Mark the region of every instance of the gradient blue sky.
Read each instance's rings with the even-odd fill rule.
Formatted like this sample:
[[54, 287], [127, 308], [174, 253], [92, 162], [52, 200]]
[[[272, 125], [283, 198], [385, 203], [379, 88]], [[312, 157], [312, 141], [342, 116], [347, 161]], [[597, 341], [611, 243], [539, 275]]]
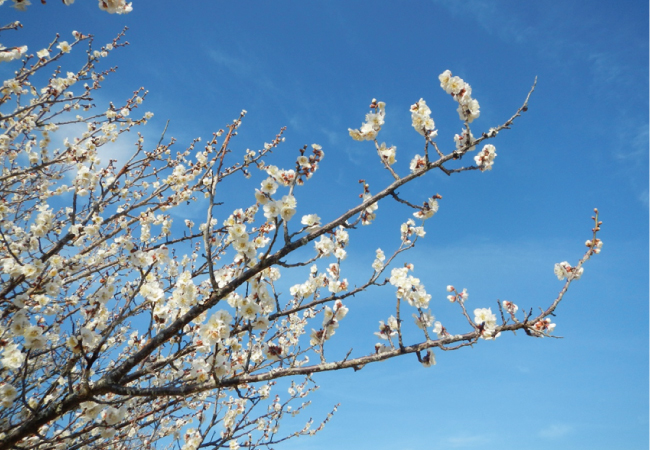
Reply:
[[[527, 309], [548, 305], [562, 286], [552, 272], [554, 262], [577, 262], [590, 235], [592, 207], [601, 210], [603, 252], [586, 265], [584, 277], [574, 284], [556, 316], [558, 340], [508, 335], [463, 351], [437, 354], [438, 366], [425, 370], [412, 358], [402, 358], [352, 372], [323, 374], [315, 378], [321, 386], [308, 413], [318, 420], [338, 401], [342, 407], [320, 435], [285, 443], [284, 449], [485, 449], [648, 449], [648, 3], [643, 1], [522, 1], [500, 0], [370, 2], [336, 1], [134, 1], [134, 12], [123, 17], [100, 13], [94, 0], [79, 0], [69, 8], [56, 1], [32, 5], [26, 14], [2, 6], [2, 23], [21, 19], [24, 30], [2, 34], [4, 46], [27, 44], [31, 53], [41, 49], [57, 32], [70, 41], [72, 29], [96, 35], [98, 44], [107, 42], [127, 24], [130, 46], [113, 53], [106, 63], [119, 66], [118, 74], [108, 79], [96, 101], [103, 109], [109, 100], [125, 99], [140, 85], [150, 90], [144, 109], [156, 113], [145, 134], [154, 139], [170, 118], [169, 133], [186, 145], [194, 136], [208, 137], [245, 109], [249, 111], [233, 149], [259, 148], [287, 125], [286, 142], [267, 162], [290, 166], [302, 144], [321, 143], [327, 157], [312, 182], [298, 193], [299, 214], [316, 213], [328, 220], [357, 202], [358, 178], [367, 179], [375, 192], [389, 182], [389, 175], [381, 169], [371, 144], [351, 141], [346, 129], [359, 127], [372, 97], [387, 102], [387, 122], [378, 139], [398, 147], [397, 169], [404, 174], [412, 156], [422, 150], [421, 137], [411, 128], [408, 107], [423, 96], [440, 131], [438, 141], [447, 151], [453, 147], [452, 137], [462, 129], [452, 100], [440, 89], [437, 76], [447, 68], [471, 84], [482, 115], [473, 125], [474, 134], [504, 122], [521, 104], [536, 76], [539, 81], [528, 112], [494, 141], [498, 154], [493, 172], [431, 175], [400, 192], [415, 203], [436, 192], [444, 196], [439, 213], [427, 225], [428, 235], [408, 257], [433, 297], [432, 310], [444, 324], [457, 324], [457, 310], [445, 300], [447, 283], [469, 290], [468, 308], [495, 306], [495, 299], [508, 299]], [[341, 269], [352, 283], [363, 280], [378, 244], [388, 250], [398, 243], [397, 227], [411, 212], [384, 201], [374, 226], [351, 234], [350, 256]], [[350, 313], [334, 338], [343, 353], [350, 345], [363, 352], [372, 347], [377, 323], [391, 314], [395, 294], [388, 288], [349, 301]], [[257, 181], [228, 192], [232, 207], [249, 205]], [[124, 139], [110, 151], [121, 154], [132, 145]], [[10, 64], [0, 66], [2, 78], [11, 76]]]

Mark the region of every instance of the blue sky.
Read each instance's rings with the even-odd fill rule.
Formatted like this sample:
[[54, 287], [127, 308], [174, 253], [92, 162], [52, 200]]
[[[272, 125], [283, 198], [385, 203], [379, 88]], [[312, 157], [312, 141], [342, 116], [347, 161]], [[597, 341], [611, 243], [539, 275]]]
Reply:
[[[342, 407], [320, 435], [285, 443], [285, 449], [371, 448], [376, 449], [519, 449], [524, 441], [527, 449], [648, 449], [648, 6], [646, 2], [581, 1], [525, 2], [499, 0], [372, 2], [315, 1], [223, 2], [135, 1], [132, 14], [114, 17], [98, 11], [94, 1], [79, 0], [69, 8], [56, 1], [32, 5], [26, 14], [2, 6], [3, 22], [21, 20], [24, 30], [2, 34], [4, 46], [27, 44], [31, 53], [41, 49], [58, 32], [68, 40], [72, 29], [95, 35], [98, 43], [107, 42], [126, 25], [129, 46], [113, 53], [107, 63], [120, 67], [95, 100], [99, 106], [126, 98], [141, 85], [150, 91], [144, 108], [156, 114], [144, 134], [154, 140], [170, 118], [168, 133], [178, 139], [180, 147], [198, 135], [207, 138], [245, 109], [249, 112], [232, 149], [259, 148], [286, 125], [286, 142], [267, 162], [288, 167], [303, 144], [321, 143], [326, 156], [313, 181], [298, 193], [299, 213], [331, 218], [358, 201], [358, 178], [367, 179], [375, 192], [391, 180], [381, 167], [370, 143], [352, 142], [346, 129], [359, 127], [372, 97], [387, 102], [387, 120], [378, 140], [397, 146], [397, 170], [405, 174], [411, 157], [422, 150], [421, 137], [411, 128], [409, 106], [423, 96], [431, 108], [443, 150], [453, 148], [453, 136], [462, 129], [452, 100], [440, 89], [437, 76], [447, 68], [473, 86], [473, 96], [481, 103], [481, 117], [472, 124], [474, 135], [504, 122], [521, 104], [537, 75], [538, 83], [527, 113], [494, 141], [498, 154], [493, 171], [464, 173], [451, 177], [433, 173], [400, 192], [417, 204], [435, 192], [443, 196], [439, 213], [427, 225], [427, 236], [407, 257], [433, 297], [432, 312], [444, 323], [456, 324], [458, 313], [446, 300], [446, 284], [469, 288], [468, 308], [495, 307], [496, 299], [509, 299], [525, 309], [548, 305], [562, 286], [551, 270], [557, 261], [577, 262], [590, 235], [592, 208], [601, 209], [603, 252], [588, 263], [556, 314], [558, 340], [508, 335], [463, 351], [437, 354], [438, 366], [425, 370], [412, 358], [402, 358], [352, 372], [325, 374], [315, 377], [321, 387], [309, 412], [317, 420], [339, 401]], [[350, 256], [341, 269], [352, 283], [364, 280], [379, 244], [387, 251], [398, 243], [398, 227], [411, 213], [385, 201], [373, 226], [351, 234]], [[390, 316], [395, 294], [388, 289], [355, 298], [335, 339], [342, 353], [351, 346], [363, 353], [373, 346], [378, 322]], [[228, 192], [231, 207], [248, 205], [259, 179]], [[124, 152], [132, 143], [123, 140], [113, 151]], [[3, 65], [0, 74], [9, 78], [11, 65]]]

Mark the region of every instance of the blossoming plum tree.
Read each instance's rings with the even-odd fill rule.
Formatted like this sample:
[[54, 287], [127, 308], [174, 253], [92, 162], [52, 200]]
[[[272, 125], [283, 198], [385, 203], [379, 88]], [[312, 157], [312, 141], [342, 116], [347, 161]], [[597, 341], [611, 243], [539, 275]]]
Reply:
[[[439, 76], [440, 85], [457, 103], [462, 129], [450, 151], [436, 141], [437, 131], [427, 104], [422, 98], [411, 107], [412, 125], [423, 138], [422, 154], [412, 155], [408, 174], [395, 171], [396, 147], [378, 141], [388, 106], [374, 99], [362, 127], [348, 131], [353, 139], [370, 141], [393, 181], [374, 193], [364, 180], [359, 204], [324, 223], [314, 210], [301, 210], [294, 193], [315, 174], [325, 156], [319, 144], [299, 148], [294, 166], [283, 170], [266, 161], [283, 141], [283, 129], [258, 151], [236, 152], [230, 149], [246, 111], [203, 144], [198, 139], [176, 154], [173, 139], [150, 145], [139, 135], [133, 155], [126, 161], [112, 160], [104, 150], [120, 136], [145, 125], [154, 115], [137, 113], [148, 92], [141, 88], [125, 101], [98, 112], [91, 99], [113, 69], [99, 70], [102, 60], [123, 44], [122, 33], [112, 42], [94, 49], [91, 36], [73, 31], [71, 43], [57, 38], [34, 55], [26, 48], [0, 49], [0, 59], [16, 66], [14, 76], [1, 84], [0, 96], [0, 449], [148, 448], [178, 445], [183, 448], [257, 448], [319, 431], [329, 419], [281, 434], [278, 427], [283, 418], [300, 413], [308, 403], [304, 399], [316, 388], [312, 374], [353, 368], [412, 353], [425, 367], [435, 364], [434, 349], [456, 350], [518, 329], [533, 337], [550, 336], [555, 326], [550, 319], [572, 282], [581, 276], [584, 262], [600, 250], [598, 210], [585, 255], [573, 266], [566, 261], [555, 265], [555, 273], [564, 283], [557, 297], [538, 314], [522, 311], [509, 300], [467, 311], [468, 292], [448, 285], [448, 300], [457, 304], [467, 323], [466, 330], [449, 330], [430, 313], [431, 297], [409, 263], [398, 267], [393, 261], [425, 235], [424, 225], [439, 209], [440, 194], [413, 203], [399, 196], [396, 189], [437, 169], [450, 176], [470, 170], [491, 171], [497, 154], [490, 141], [525, 112], [534, 87], [511, 118], [475, 137], [469, 126], [481, 114], [469, 84], [447, 70]], [[378, 343], [359, 354], [331, 360], [325, 351], [347, 313], [355, 294], [379, 287], [397, 296], [394, 315], [379, 318]], [[348, 240], [375, 219], [380, 201], [392, 199], [414, 211], [398, 230], [401, 236], [392, 252], [372, 249], [376, 257], [364, 282], [344, 278]], [[266, 178], [256, 190], [242, 178], [240, 182], [250, 190], [250, 202], [218, 218], [215, 213], [224, 180], [244, 175], [260, 170]], [[204, 221], [173, 226], [173, 211], [182, 211], [188, 203], [204, 210]], [[60, 68], [67, 54], [83, 43], [90, 46], [83, 66], [71, 72]], [[277, 287], [281, 274], [310, 267], [307, 277], [283, 296]], [[53, 137], [71, 124], [84, 126], [81, 134], [65, 139], [62, 148], [53, 148]], [[419, 342], [406, 343], [403, 330], [414, 325], [422, 331]], [[99, 2], [110, 12], [127, 12], [125, 2]], [[474, 165], [460, 166], [459, 159], [475, 150]], [[311, 257], [296, 251], [313, 245]], [[1, 31], [20, 28], [15, 22]]]

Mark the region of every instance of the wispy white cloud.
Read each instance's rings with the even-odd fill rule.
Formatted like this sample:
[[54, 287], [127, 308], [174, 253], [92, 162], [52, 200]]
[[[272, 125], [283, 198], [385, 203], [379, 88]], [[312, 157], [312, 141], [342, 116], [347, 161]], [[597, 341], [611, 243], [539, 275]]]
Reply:
[[650, 207], [649, 198], [649, 193], [648, 189], [644, 189], [639, 195], [639, 200], [644, 204], [646, 208]]
[[[517, 15], [514, 9], [503, 8], [496, 2], [481, 0], [467, 0], [460, 2], [453, 2], [442, 0], [431, 0], [436, 4], [447, 9], [453, 16], [461, 16], [466, 20], [475, 22], [487, 33], [497, 35], [503, 41], [509, 44], [514, 42], [523, 45], [551, 63], [564, 67], [568, 61], [588, 66], [593, 78], [591, 83], [611, 89], [609, 83], [616, 78], [618, 85], [625, 83], [631, 88], [636, 87], [636, 81], [626, 74], [625, 63], [618, 54], [606, 51], [593, 52], [591, 42], [570, 39], [565, 32], [571, 28], [572, 21], [565, 18], [570, 12], [559, 9], [549, 10], [546, 14], [538, 16], [536, 25], [531, 25], [529, 20]], [[594, 27], [601, 26], [601, 24], [590, 24]]]
[[618, 79], [623, 73], [622, 67], [617, 64], [615, 56], [609, 53], [601, 52], [596, 53], [592, 53], [587, 56], [587, 60], [591, 63], [591, 67], [595, 82], [605, 84]]
[[207, 54], [212, 61], [241, 78], [242, 78], [262, 88], [267, 91], [274, 92], [278, 90], [269, 76], [265, 75], [266, 69], [263, 62], [253, 54], [237, 54], [229, 53], [217, 48], [211, 48], [206, 50]]
[[616, 158], [632, 164], [636, 166], [643, 165], [647, 165], [648, 154], [649, 131], [647, 122], [638, 122], [629, 124], [625, 129], [619, 130], [620, 142], [618, 147], [615, 151]]
[[238, 75], [249, 75], [253, 70], [252, 64], [250, 62], [240, 58], [237, 58], [218, 49], [208, 49], [208, 54], [213, 61], [223, 67]]
[[344, 134], [342, 130], [338, 130], [336, 131], [323, 128], [322, 127], [320, 131], [327, 136], [329, 145], [332, 146], [336, 146], [340, 144], [341, 142], [341, 138], [348, 135], [347, 134], [347, 133]]
[[477, 23], [489, 34], [496, 34], [501, 38], [509, 42], [515, 42], [522, 43], [530, 41], [534, 34], [533, 29], [525, 24], [513, 15], [507, 14], [493, 2], [478, 0], [467, 0], [460, 2], [441, 0], [433, 0], [433, 2], [442, 6], [449, 10], [451, 14], [457, 17], [461, 16], [466, 19], [474, 20]]
[[538, 431], [538, 436], [542, 438], [549, 439], [556, 439], [561, 438], [567, 435], [573, 431], [574, 427], [566, 424], [552, 424]]
[[481, 446], [489, 445], [492, 440], [489, 436], [479, 434], [477, 435], [471, 434], [467, 434], [457, 435], [444, 439], [448, 447], [457, 448], [475, 448]]

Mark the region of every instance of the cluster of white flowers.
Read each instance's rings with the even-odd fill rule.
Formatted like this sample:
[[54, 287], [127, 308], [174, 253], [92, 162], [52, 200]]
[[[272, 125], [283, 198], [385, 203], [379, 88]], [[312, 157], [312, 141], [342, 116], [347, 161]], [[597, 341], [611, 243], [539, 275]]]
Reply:
[[439, 77], [441, 87], [456, 100], [459, 104], [457, 111], [461, 120], [470, 123], [480, 116], [479, 102], [471, 97], [472, 90], [470, 85], [457, 76], [453, 76], [450, 70], [445, 70]]
[[265, 168], [267, 173], [274, 181], [281, 184], [286, 187], [292, 185], [296, 180], [296, 174], [295, 170], [291, 169], [286, 170], [284, 169], [279, 169], [277, 166], [271, 165]]
[[490, 144], [486, 144], [483, 148], [474, 158], [476, 165], [480, 167], [481, 171], [491, 170], [494, 162], [495, 157], [497, 156], [494, 145]]
[[203, 437], [202, 437], [200, 432], [193, 428], [190, 428], [185, 431], [184, 436], [185, 442], [181, 450], [197, 450], [203, 441]]
[[19, 59], [27, 52], [28, 48], [27, 46], [23, 46], [17, 47], [7, 48], [0, 44], [0, 62], [7, 62]]
[[474, 310], [474, 321], [477, 326], [478, 324], [482, 339], [494, 339], [500, 335], [500, 332], [496, 332], [497, 323], [496, 319], [496, 315], [492, 313], [491, 308], [478, 308]]
[[290, 195], [284, 195], [281, 200], [273, 201], [269, 200], [263, 203], [264, 216], [270, 221], [276, 220], [279, 216], [283, 221], [289, 221], [296, 212], [297, 203], [294, 196]]
[[551, 334], [554, 330], [557, 324], [552, 323], [550, 318], [546, 318], [536, 322], [533, 326], [531, 331], [535, 336], [539, 337], [543, 337], [546, 335]]
[[301, 219], [301, 224], [304, 225], [306, 230], [312, 230], [316, 228], [320, 225], [321, 221], [321, 219], [318, 215], [314, 214], [310, 214], [308, 215], [304, 215]]
[[473, 135], [469, 129], [466, 128], [462, 130], [461, 135], [457, 134], [454, 137], [455, 144], [457, 150], [463, 150], [464, 148], [469, 146], [466, 151], [472, 151], [476, 149], [475, 145], [471, 145], [475, 140]]
[[[128, 3], [124, 0], [99, 0], [99, 8], [110, 13], [125, 14], [131, 12], [133, 8], [131, 2]], [[66, 0], [70, 3], [74, 2], [74, 0]]]
[[415, 313], [411, 315], [414, 317], [416, 326], [423, 330], [430, 327], [434, 328], [434, 331], [441, 326], [440, 322], [436, 322], [434, 317], [429, 310], [425, 311], [420, 311], [419, 315]]
[[382, 339], [390, 341], [392, 337], [397, 336], [398, 332], [398, 323], [396, 318], [391, 315], [386, 322], [383, 321], [379, 321], [379, 331], [374, 333], [377, 336]]
[[384, 268], [385, 255], [383, 251], [381, 249], [377, 249], [376, 252], [376, 257], [372, 265], [372, 268], [377, 272], [378, 272]]
[[[40, 326], [31, 324], [24, 310], [20, 310], [13, 316], [10, 328], [15, 337], [21, 337], [24, 339], [23, 346], [28, 349], [39, 350], [43, 349], [46, 345], [49, 339], [49, 333], [43, 334], [44, 329]], [[15, 354], [6, 361], [16, 361], [22, 358]]]
[[10, 384], [2, 382], [4, 383], [0, 383], [0, 405], [5, 408], [10, 408], [18, 394], [18, 391]]
[[504, 300], [502, 303], [503, 307], [509, 314], [513, 315], [517, 312], [518, 308], [518, 306], [510, 301]]
[[420, 210], [413, 214], [416, 218], [424, 220], [431, 218], [439, 209], [439, 205], [436, 197], [431, 197], [425, 202]]
[[431, 112], [430, 108], [427, 106], [425, 101], [421, 98], [418, 102], [412, 105], [410, 109], [412, 121], [412, 125], [417, 132], [426, 137], [431, 139], [437, 136], [438, 132], [435, 128], [435, 124], [433, 120], [430, 116]]
[[385, 143], [382, 143], [378, 149], [378, 153], [381, 159], [389, 165], [393, 165], [396, 161], [396, 146], [387, 147]]
[[19, 369], [22, 365], [25, 359], [25, 354], [21, 352], [20, 348], [17, 344], [11, 343], [5, 345], [2, 349], [0, 364], [5, 368], [11, 370], [15, 370]]
[[554, 272], [558, 279], [559, 280], [568, 279], [575, 280], [579, 279], [582, 275], [584, 270], [582, 267], [578, 268], [573, 267], [567, 262], [565, 261], [560, 263], [556, 263], [554, 267]]
[[348, 282], [347, 279], [340, 280], [340, 269], [338, 263], [333, 263], [329, 265], [327, 271], [329, 275], [328, 289], [331, 293], [336, 294], [347, 290], [348, 286]]
[[414, 173], [423, 169], [426, 168], [427, 162], [425, 157], [418, 154], [413, 157], [410, 163], [409, 168], [412, 173]]
[[78, 354], [86, 353], [94, 349], [101, 339], [99, 334], [95, 331], [87, 327], [82, 327], [77, 334], [69, 337], [66, 342], [69, 349]]
[[401, 238], [402, 242], [406, 245], [410, 245], [412, 242], [412, 236], [415, 235], [416, 237], [423, 238], [426, 233], [423, 226], [415, 226], [413, 219], [408, 219], [406, 223], [401, 224], [400, 229]]
[[326, 306], [324, 310], [323, 321], [323, 328], [319, 330], [312, 329], [310, 336], [310, 345], [315, 346], [321, 345], [335, 334], [335, 330], [339, 327], [339, 321], [343, 319], [347, 314], [349, 310], [344, 306], [339, 299], [335, 303], [333, 308]]
[[375, 99], [373, 99], [370, 106], [373, 111], [366, 115], [366, 120], [359, 129], [349, 129], [349, 133], [352, 138], [357, 141], [370, 140], [374, 140], [384, 123], [385, 113], [385, 102], [379, 102]]
[[349, 234], [343, 227], [339, 227], [331, 238], [322, 234], [320, 238], [314, 245], [319, 257], [327, 257], [331, 255], [335, 256], [339, 260], [345, 259], [347, 255], [345, 248], [349, 241]]
[[324, 157], [324, 152], [319, 144], [312, 144], [312, 154], [309, 156], [305, 156], [305, 153], [307, 146], [300, 150], [300, 155], [296, 161], [298, 174], [296, 181], [297, 185], [302, 185], [306, 179], [309, 179], [315, 173]]
[[408, 274], [408, 272], [413, 270], [413, 264], [408, 264], [400, 268], [393, 268], [391, 272], [390, 283], [397, 288], [396, 294], [397, 298], [402, 299], [407, 301], [409, 305], [421, 309], [427, 309], [432, 295], [427, 294], [424, 286], [419, 279]]
[[[295, 298], [301, 299], [310, 297], [321, 287], [328, 284], [327, 279], [327, 275], [324, 273], [318, 274], [317, 265], [312, 265], [310, 272], [310, 276], [305, 283], [293, 285], [290, 289], [290, 294]], [[328, 237], [328, 239], [331, 244], [331, 240]]]

